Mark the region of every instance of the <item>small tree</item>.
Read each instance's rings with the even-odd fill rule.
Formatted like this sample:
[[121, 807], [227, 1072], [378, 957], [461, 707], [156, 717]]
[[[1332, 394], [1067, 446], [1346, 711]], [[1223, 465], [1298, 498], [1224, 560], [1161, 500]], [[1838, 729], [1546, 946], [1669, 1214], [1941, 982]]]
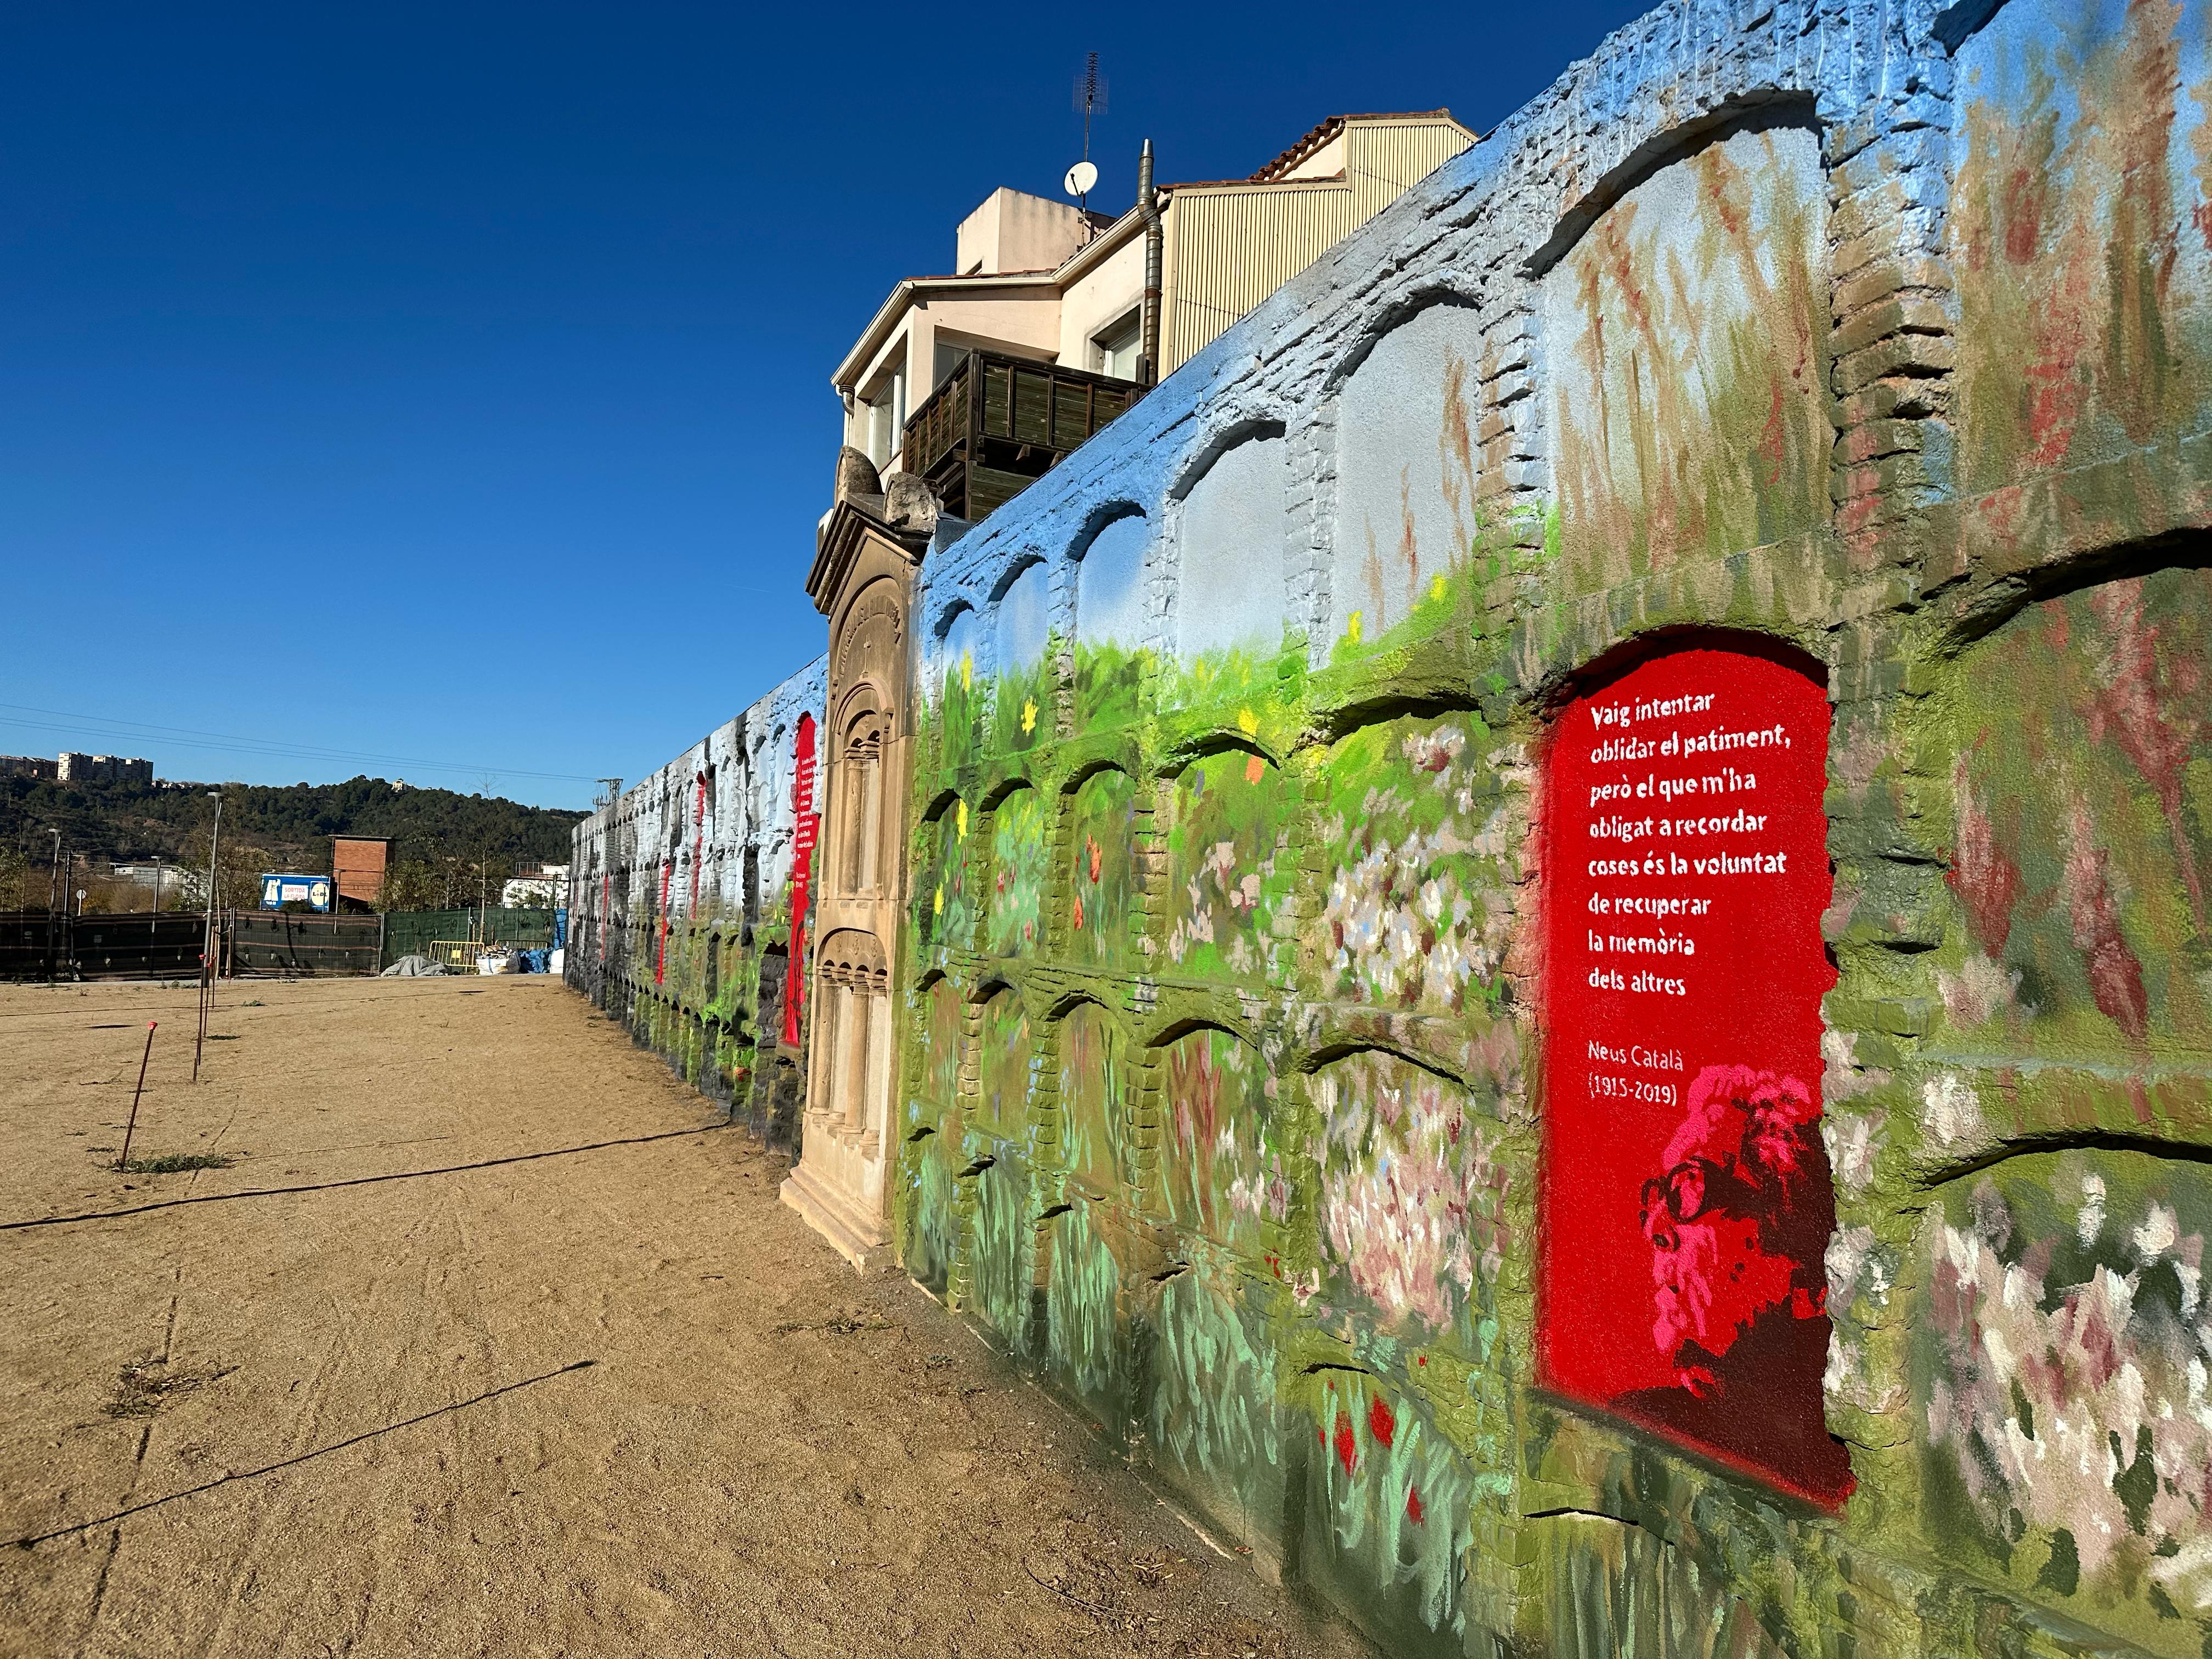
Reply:
[[374, 907], [380, 911], [429, 910], [441, 908], [441, 890], [437, 874], [428, 864], [419, 860], [396, 863], [387, 868]]

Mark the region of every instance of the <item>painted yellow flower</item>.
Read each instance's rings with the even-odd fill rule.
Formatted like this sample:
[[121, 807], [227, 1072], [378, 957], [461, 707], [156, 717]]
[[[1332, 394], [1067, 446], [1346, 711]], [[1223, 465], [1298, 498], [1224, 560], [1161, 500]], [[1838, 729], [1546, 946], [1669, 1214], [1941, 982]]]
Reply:
[[1446, 596], [1448, 584], [1444, 576], [1441, 573], [1433, 578], [1431, 586], [1431, 598], [1434, 600], [1441, 600]]
[[1354, 611], [1349, 614], [1346, 637], [1352, 642], [1357, 644], [1362, 640], [1363, 611]]
[[1248, 736], [1256, 734], [1258, 720], [1253, 711], [1248, 708], [1240, 709], [1237, 717], [1237, 723], [1240, 729]]
[[957, 804], [956, 821], [957, 835], [963, 839], [968, 832], [968, 810], [965, 803], [963, 799]]
[[1025, 735], [1032, 732], [1035, 727], [1039, 708], [1034, 700], [1025, 700], [1023, 710], [1021, 724], [1022, 731]]
[[945, 907], [944, 888], [940, 883], [935, 891], [933, 903], [933, 915], [941, 916]]
[[973, 665], [972, 652], [963, 651], [960, 662], [960, 672], [962, 686], [964, 692], [972, 690]]

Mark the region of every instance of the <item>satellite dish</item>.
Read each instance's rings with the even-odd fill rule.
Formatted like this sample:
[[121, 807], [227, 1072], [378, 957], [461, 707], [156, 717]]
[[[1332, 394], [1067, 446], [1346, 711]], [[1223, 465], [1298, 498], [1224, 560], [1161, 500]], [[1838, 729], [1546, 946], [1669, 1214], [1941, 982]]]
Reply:
[[1070, 168], [1065, 177], [1064, 185], [1067, 193], [1076, 196], [1084, 196], [1097, 185], [1098, 175], [1097, 166], [1086, 160], [1079, 161]]

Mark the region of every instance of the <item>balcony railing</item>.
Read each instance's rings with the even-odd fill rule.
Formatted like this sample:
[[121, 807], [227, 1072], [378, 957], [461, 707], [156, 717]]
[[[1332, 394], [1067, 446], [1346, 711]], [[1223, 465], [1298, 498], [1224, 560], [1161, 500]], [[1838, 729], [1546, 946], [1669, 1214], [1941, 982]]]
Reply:
[[906, 423], [902, 438], [902, 465], [927, 479], [953, 517], [972, 521], [981, 519], [1035, 481], [1129, 406], [1146, 389], [1137, 383], [997, 354], [971, 349]]

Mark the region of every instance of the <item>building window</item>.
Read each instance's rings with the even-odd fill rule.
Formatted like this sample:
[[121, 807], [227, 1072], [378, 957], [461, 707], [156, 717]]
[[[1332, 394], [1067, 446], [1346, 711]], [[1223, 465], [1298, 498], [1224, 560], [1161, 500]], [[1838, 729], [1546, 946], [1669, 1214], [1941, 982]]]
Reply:
[[885, 467], [898, 449], [906, 413], [906, 377], [902, 368], [896, 369], [872, 392], [863, 395], [860, 427], [861, 445], [872, 462], [880, 469]]
[[1094, 364], [1097, 372], [1117, 379], [1135, 380], [1141, 343], [1140, 313], [1133, 310], [1092, 339]]

